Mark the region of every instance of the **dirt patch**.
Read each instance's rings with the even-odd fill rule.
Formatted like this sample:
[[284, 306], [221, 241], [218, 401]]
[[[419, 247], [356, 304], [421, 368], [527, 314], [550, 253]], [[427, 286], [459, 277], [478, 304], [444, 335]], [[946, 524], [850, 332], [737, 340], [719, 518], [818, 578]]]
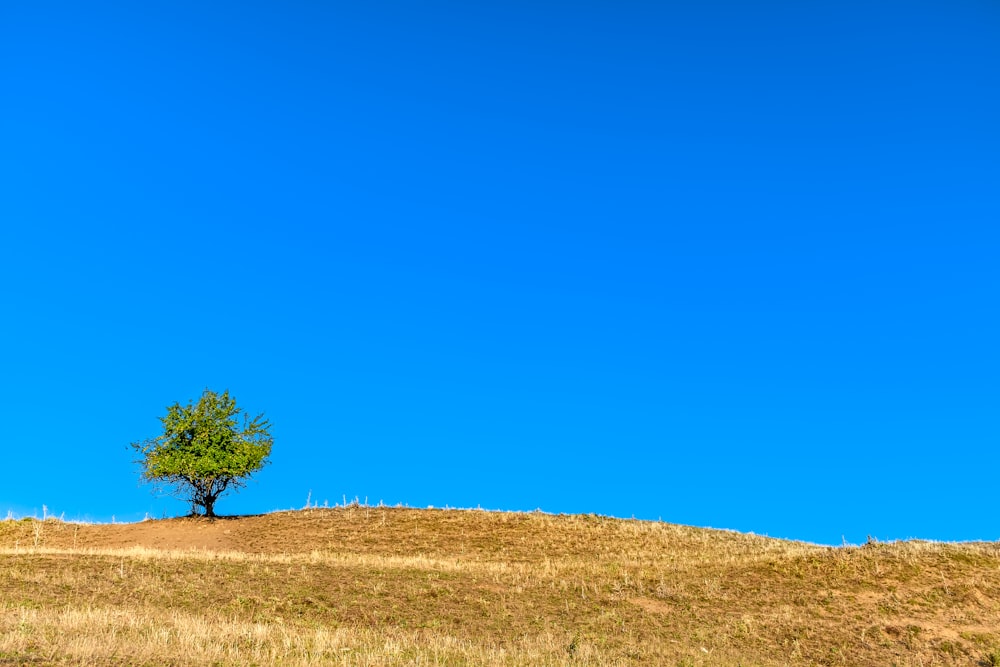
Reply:
[[629, 598], [628, 601], [649, 613], [666, 615], [676, 611], [668, 604], [656, 598]]
[[156, 549], [191, 549], [232, 550], [239, 547], [239, 540], [234, 540], [234, 528], [247, 519], [212, 521], [194, 518], [162, 519], [130, 524], [76, 524], [53, 521], [19, 521], [8, 527], [0, 537], [0, 545], [8, 547], [17, 546], [23, 547], [38, 546], [62, 548], [108, 548], [141, 547]]

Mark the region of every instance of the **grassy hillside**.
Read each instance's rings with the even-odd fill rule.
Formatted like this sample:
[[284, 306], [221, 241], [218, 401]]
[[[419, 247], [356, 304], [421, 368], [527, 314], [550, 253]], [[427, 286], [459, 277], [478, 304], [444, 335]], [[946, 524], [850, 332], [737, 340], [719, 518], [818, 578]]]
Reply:
[[1000, 548], [997, 544], [938, 544], [913, 542], [833, 548], [668, 524], [583, 516], [349, 507], [216, 520], [175, 519], [124, 525], [83, 525], [31, 520], [0, 522], [0, 664], [616, 665], [987, 665], [1000, 663]]

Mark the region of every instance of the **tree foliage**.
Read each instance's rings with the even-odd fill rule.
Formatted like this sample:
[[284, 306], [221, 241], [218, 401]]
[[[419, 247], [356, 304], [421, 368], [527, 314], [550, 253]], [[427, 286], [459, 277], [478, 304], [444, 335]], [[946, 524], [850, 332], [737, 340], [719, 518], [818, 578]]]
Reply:
[[164, 432], [158, 437], [133, 443], [131, 447], [141, 455], [137, 462], [141, 467], [141, 478], [145, 481], [170, 487], [176, 495], [191, 501], [193, 514], [200, 506], [207, 517], [215, 517], [214, 506], [218, 498], [227, 491], [244, 487], [249, 477], [267, 464], [273, 441], [270, 432], [271, 425], [261, 414], [251, 418], [238, 406], [227, 390], [221, 394], [206, 389], [196, 404], [189, 402], [186, 407], [177, 403], [167, 408], [167, 414], [160, 418]]

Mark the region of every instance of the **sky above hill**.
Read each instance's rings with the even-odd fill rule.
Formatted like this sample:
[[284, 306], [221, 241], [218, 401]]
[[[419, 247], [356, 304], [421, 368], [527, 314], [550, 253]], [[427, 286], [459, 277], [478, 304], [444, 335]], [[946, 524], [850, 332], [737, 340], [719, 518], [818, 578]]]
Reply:
[[227, 388], [249, 412], [265, 412], [275, 426], [272, 462], [242, 493], [219, 501], [220, 513], [249, 513], [355, 499], [377, 503], [604, 514], [725, 528], [826, 543], [915, 537], [946, 540], [1000, 539], [1000, 298], [1000, 7], [986, 0], [941, 2], [375, 2], [7, 2], [0, 10], [0, 418], [3, 424], [0, 511], [106, 521], [177, 515], [189, 507], [141, 487], [128, 443], [157, 435], [166, 406]]

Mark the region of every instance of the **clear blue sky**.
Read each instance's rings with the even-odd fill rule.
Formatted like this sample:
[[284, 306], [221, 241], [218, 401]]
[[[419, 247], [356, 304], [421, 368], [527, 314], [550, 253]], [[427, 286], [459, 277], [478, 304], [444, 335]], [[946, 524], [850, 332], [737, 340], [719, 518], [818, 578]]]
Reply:
[[950, 540], [1000, 537], [1000, 5], [984, 0], [923, 2], [374, 2], [23, 2], [0, 7], [0, 419], [3, 423], [0, 510], [106, 521], [179, 514], [188, 507], [140, 487], [127, 443], [156, 435], [167, 405], [227, 387], [250, 412], [264, 411], [274, 424], [273, 463], [242, 493], [219, 502], [221, 513], [258, 512], [357, 497], [378, 503], [605, 514], [725, 528], [828, 543], [915, 537]]

